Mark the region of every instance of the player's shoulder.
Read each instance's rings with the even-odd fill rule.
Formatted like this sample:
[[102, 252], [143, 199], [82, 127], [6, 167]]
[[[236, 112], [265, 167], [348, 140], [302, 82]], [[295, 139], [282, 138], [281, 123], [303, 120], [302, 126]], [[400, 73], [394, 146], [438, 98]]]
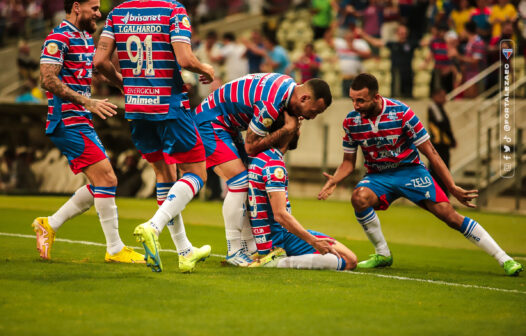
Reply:
[[360, 114], [360, 113], [355, 110], [351, 110], [346, 116], [343, 122], [344, 126], [346, 127], [354, 124], [358, 122], [357, 121], [361, 119]]
[[392, 98], [389, 98], [383, 97], [385, 104], [385, 108], [386, 112], [405, 112], [411, 109], [409, 106], [403, 102]]

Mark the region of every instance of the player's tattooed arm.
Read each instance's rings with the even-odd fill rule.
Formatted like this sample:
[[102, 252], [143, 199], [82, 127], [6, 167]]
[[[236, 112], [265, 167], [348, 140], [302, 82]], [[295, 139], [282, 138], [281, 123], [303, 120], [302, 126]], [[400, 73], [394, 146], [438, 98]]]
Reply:
[[274, 146], [280, 146], [281, 142], [282, 144], [286, 138], [291, 137], [291, 132], [284, 127], [278, 130], [263, 137], [259, 135], [254, 132], [249, 128], [247, 131], [245, 143], [245, 150], [249, 156], [253, 156], [265, 150]]
[[40, 72], [41, 78], [41, 86], [45, 89], [64, 100], [77, 105], [81, 105], [91, 112], [97, 115], [103, 119], [114, 115], [117, 113], [114, 109], [118, 107], [107, 100], [109, 99], [101, 100], [91, 99], [76, 92], [70, 88], [59, 79], [59, 74], [62, 68], [62, 65], [56, 64], [41, 64]]
[[248, 128], [246, 137], [245, 146], [248, 155], [253, 156], [265, 150], [274, 146], [278, 146], [280, 147], [293, 137], [298, 131], [301, 125], [299, 120], [296, 116], [291, 116], [288, 112], [284, 112], [284, 125], [277, 130], [263, 137], [258, 135], [249, 128]]
[[70, 88], [61, 81], [58, 77], [63, 65], [55, 64], [41, 64], [40, 72], [41, 80], [41, 86], [45, 89], [57, 96], [74, 104], [83, 105], [87, 102], [88, 98], [81, 95]]

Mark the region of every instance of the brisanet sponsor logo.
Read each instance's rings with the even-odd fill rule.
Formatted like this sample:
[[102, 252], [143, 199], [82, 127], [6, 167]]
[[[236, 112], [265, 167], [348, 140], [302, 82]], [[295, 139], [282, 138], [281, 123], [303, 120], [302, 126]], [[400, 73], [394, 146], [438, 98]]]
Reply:
[[134, 15], [129, 12], [127, 12], [127, 13], [121, 21], [125, 24], [137, 22], [146, 22], [157, 21], [161, 21], [161, 16], [160, 14], [154, 15], [139, 15], [141, 14]]

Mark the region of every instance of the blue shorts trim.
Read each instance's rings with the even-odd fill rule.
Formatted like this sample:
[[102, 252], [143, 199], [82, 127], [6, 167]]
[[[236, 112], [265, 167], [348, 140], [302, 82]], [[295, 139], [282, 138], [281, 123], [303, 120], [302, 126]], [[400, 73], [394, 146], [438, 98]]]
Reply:
[[[301, 255], [318, 253], [317, 250], [305, 241], [290, 232], [286, 232], [283, 237], [282, 242], [272, 244], [275, 246], [282, 247], [287, 252], [287, 256], [294, 256]], [[311, 234], [318, 237], [324, 237], [331, 238], [331, 237], [322, 233], [312, 230], [306, 230]]]

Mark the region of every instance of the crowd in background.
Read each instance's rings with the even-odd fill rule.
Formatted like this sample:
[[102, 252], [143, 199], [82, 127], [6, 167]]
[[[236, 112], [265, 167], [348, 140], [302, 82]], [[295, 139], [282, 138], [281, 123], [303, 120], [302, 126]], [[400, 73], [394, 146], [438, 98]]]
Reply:
[[[321, 54], [326, 47], [333, 52], [335, 58], [328, 61], [338, 67], [342, 96], [347, 96], [354, 77], [364, 71], [363, 60], [380, 58], [382, 48], [389, 50], [391, 97], [412, 98], [415, 72], [423, 69], [415, 68], [413, 58], [417, 49], [430, 51], [426, 63], [432, 65], [429, 94], [441, 89], [448, 92], [475, 76], [489, 65], [499, 60], [502, 40], [513, 41], [516, 53], [524, 54], [526, 34], [526, 0], [397, 0], [348, 0], [276, 1], [253, 0], [249, 1], [204, 0], [200, 1], [183, 1], [191, 17], [193, 29], [193, 48], [201, 61], [213, 65], [216, 70], [217, 79], [209, 86], [193, 85], [190, 105], [195, 106], [210, 92], [224, 83], [248, 73], [263, 72], [278, 72], [292, 75], [300, 82], [323, 75]], [[44, 102], [44, 97], [38, 86], [38, 57], [30, 55], [27, 39], [41, 39], [65, 17], [61, 0], [0, 0], [0, 46], [7, 42], [18, 43], [18, 71], [22, 89], [16, 100], [21, 103]], [[219, 33], [199, 29], [207, 22], [240, 13], [283, 15], [292, 8], [309, 10], [310, 16], [308, 25], [313, 37], [304, 43], [299, 54], [290, 45], [280, 42], [277, 34], [281, 20], [252, 31]], [[33, 158], [29, 152], [6, 151], [0, 166], [0, 189], [16, 188], [17, 181], [29, 180], [23, 170]], [[123, 177], [132, 176], [134, 182], [127, 186], [131, 195], [139, 182], [136, 156], [130, 155], [124, 162]], [[492, 75], [464, 92], [462, 97], [474, 97], [485, 89], [498, 83], [498, 76]], [[121, 93], [94, 78], [94, 94], [105, 97]], [[101, 12], [105, 15], [123, 0], [101, 0]], [[196, 84], [195, 78], [185, 76], [185, 81]], [[314, 47], [321, 41], [322, 48]]]

